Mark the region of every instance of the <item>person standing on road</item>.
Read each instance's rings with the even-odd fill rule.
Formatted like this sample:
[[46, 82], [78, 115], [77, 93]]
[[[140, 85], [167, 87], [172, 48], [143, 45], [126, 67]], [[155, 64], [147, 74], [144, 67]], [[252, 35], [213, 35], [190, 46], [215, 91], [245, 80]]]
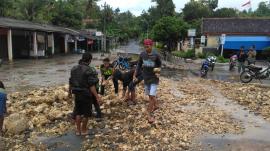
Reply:
[[244, 51], [244, 47], [242, 46], [240, 49], [240, 50], [237, 56], [238, 60], [238, 72], [240, 73], [244, 71], [245, 67], [245, 63], [247, 56]]
[[248, 65], [253, 64], [255, 64], [256, 58], [256, 52], [255, 48], [256, 50], [255, 45], [253, 45], [249, 50], [247, 56], [248, 54], [247, 62], [248, 60]]
[[1, 137], [3, 132], [2, 132], [4, 121], [4, 117], [7, 112], [6, 105], [7, 98], [7, 94], [6, 94], [4, 85], [2, 81], [0, 81], [0, 135]]
[[70, 96], [72, 92], [75, 96], [75, 109], [74, 109], [76, 128], [77, 126], [76, 135], [87, 135], [88, 131], [87, 127], [88, 119], [91, 115], [92, 109], [92, 104], [95, 98], [99, 104], [101, 100], [96, 90], [96, 85], [99, 81], [100, 80], [96, 77], [96, 73], [93, 72], [89, 66], [89, 63], [90, 65], [92, 59], [92, 55], [89, 53], [84, 53], [81, 60], [79, 65], [74, 66], [71, 70], [71, 76], [69, 80], [70, 90], [69, 89]]
[[157, 109], [158, 109], [156, 97], [157, 93], [157, 89], [159, 82], [159, 78], [157, 74], [160, 72], [161, 64], [161, 60], [159, 54], [155, 51], [152, 50], [153, 42], [151, 39], [145, 39], [144, 41], [145, 51], [140, 54], [138, 63], [136, 71], [134, 74], [134, 79], [136, 79], [136, 76], [139, 71], [142, 71], [145, 87], [145, 92], [149, 97], [149, 105], [147, 109], [148, 113], [148, 119], [149, 123], [153, 123], [155, 119], [154, 120], [153, 112]]

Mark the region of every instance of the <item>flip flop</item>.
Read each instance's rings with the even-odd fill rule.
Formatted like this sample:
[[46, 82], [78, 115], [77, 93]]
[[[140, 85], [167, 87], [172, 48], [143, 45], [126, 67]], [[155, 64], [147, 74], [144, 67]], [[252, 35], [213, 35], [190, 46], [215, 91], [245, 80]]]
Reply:
[[82, 132], [81, 135], [81, 136], [85, 136], [89, 134], [89, 132], [87, 130], [86, 132]]
[[149, 124], [153, 124], [155, 121], [155, 119], [152, 113], [151, 113], [149, 118], [148, 116], [148, 122]]
[[76, 136], [80, 136], [82, 134], [79, 132], [75, 132], [75, 134]]

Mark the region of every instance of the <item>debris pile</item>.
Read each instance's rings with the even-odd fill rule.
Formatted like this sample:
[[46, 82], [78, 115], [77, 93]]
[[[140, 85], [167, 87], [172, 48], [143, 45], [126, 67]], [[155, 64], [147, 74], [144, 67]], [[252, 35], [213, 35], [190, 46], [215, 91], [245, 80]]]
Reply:
[[[148, 102], [148, 97], [144, 95], [143, 84], [137, 87], [137, 104], [134, 106], [129, 106], [117, 96], [113, 95], [113, 91], [112, 86], [107, 96], [103, 97], [103, 104], [101, 107], [104, 114], [104, 118], [101, 122], [97, 122], [94, 118], [90, 119], [89, 128], [90, 135], [85, 137], [81, 150], [92, 150], [97, 148], [101, 150], [169, 150], [190, 149], [194, 142], [194, 138], [206, 133], [217, 134], [231, 133], [238, 134], [242, 132], [242, 128], [239, 122], [234, 120], [224, 112], [210, 105], [209, 101], [212, 96], [211, 93], [199, 86], [194, 82], [185, 80], [181, 81], [175, 81], [161, 77], [158, 94], [159, 109], [154, 113], [156, 120], [154, 124], [147, 123], [146, 109]], [[46, 149], [46, 145], [35, 144], [31, 143], [39, 136], [60, 136], [74, 130], [74, 126], [69, 120], [69, 114], [73, 109], [73, 100], [68, 97], [68, 86], [63, 86], [56, 88], [44, 88], [26, 93], [14, 93], [9, 96], [8, 111], [10, 114], [6, 119], [5, 127], [7, 131], [4, 138], [8, 143], [4, 146], [14, 150], [23, 150]], [[18, 121], [23, 124], [19, 127], [14, 127], [11, 125], [18, 125]]]

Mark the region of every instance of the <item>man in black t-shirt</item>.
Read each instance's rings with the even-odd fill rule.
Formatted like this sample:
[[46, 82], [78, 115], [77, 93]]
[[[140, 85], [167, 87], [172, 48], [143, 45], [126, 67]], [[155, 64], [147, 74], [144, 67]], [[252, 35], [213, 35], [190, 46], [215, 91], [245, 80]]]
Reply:
[[144, 41], [145, 51], [141, 53], [139, 59], [136, 72], [135, 72], [134, 76], [140, 71], [142, 71], [142, 75], [144, 80], [145, 88], [145, 92], [149, 97], [149, 105], [147, 110], [148, 110], [149, 115], [148, 119], [149, 123], [153, 123], [154, 121], [153, 112], [158, 108], [157, 103], [156, 97], [158, 84], [159, 84], [159, 79], [158, 75], [160, 72], [161, 64], [161, 60], [159, 54], [155, 51], [152, 50], [153, 41], [150, 39], [145, 39]]
[[87, 135], [88, 133], [87, 127], [88, 119], [91, 115], [92, 107], [93, 100], [96, 99], [100, 104], [101, 100], [96, 90], [96, 84], [100, 81], [97, 77], [95, 72], [93, 72], [89, 66], [90, 63], [92, 59], [92, 55], [89, 53], [84, 53], [82, 57], [80, 64], [75, 66], [71, 69], [71, 76], [69, 80], [69, 92], [71, 96], [72, 92], [75, 96], [75, 108], [74, 110], [76, 126], [77, 126], [76, 135]]

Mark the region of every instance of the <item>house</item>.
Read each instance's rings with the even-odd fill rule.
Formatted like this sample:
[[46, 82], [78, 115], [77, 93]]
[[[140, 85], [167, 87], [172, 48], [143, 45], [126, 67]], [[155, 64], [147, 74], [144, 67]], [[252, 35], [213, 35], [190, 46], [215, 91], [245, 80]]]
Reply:
[[85, 40], [85, 45], [88, 45], [89, 37], [83, 35], [78, 31], [68, 28], [60, 27], [44, 24], [34, 23], [32, 22], [0, 17], [0, 59], [9, 60], [25, 58], [51, 56], [57, 54], [63, 54], [78, 50], [78, 44]]
[[246, 51], [248, 49], [253, 45], [255, 45], [257, 51], [259, 52], [263, 50], [267, 47], [270, 47], [270, 19], [256, 18], [204, 18], [202, 21], [202, 34], [207, 37], [206, 45], [205, 49], [215, 49], [219, 54], [220, 48], [220, 37], [222, 34], [226, 34], [225, 42], [224, 47], [224, 54], [229, 53], [235, 52], [237, 50], [242, 46], [244, 46]]

